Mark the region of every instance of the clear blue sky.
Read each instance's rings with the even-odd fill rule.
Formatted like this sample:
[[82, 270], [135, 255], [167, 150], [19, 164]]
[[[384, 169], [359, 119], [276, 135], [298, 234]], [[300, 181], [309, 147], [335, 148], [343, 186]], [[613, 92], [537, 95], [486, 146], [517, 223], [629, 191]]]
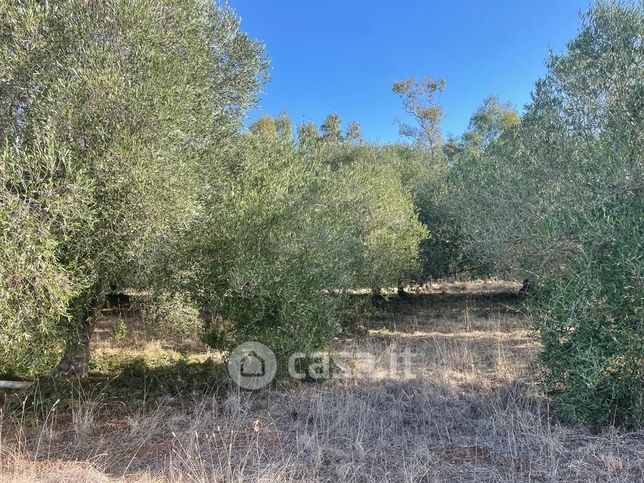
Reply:
[[412, 76], [428, 76], [447, 79], [447, 87], [440, 100], [446, 114], [442, 127], [444, 133], [460, 134], [465, 130], [471, 114], [487, 95], [494, 94], [520, 109], [527, 103], [535, 80], [545, 73], [544, 62], [550, 49], [558, 52], [575, 36], [580, 23], [578, 14], [589, 6], [590, 0], [402, 0], [396, 1], [354, 0], [317, 1], [311, 0], [228, 0], [242, 19], [242, 29], [265, 43], [271, 60], [271, 80], [264, 88], [258, 109], [249, 114], [251, 120], [266, 114], [274, 115], [287, 110], [295, 124], [310, 120], [320, 123], [330, 111], [338, 112], [345, 124], [353, 120], [359, 121], [366, 139], [384, 142], [399, 140], [396, 118], [405, 119], [398, 99], [391, 91], [391, 81]]

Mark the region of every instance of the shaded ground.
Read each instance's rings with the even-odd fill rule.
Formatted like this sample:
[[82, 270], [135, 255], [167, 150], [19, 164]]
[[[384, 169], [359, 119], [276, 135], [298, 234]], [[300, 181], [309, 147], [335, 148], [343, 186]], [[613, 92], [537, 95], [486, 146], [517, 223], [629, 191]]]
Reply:
[[563, 426], [552, 418], [547, 399], [541, 395], [533, 375], [537, 346], [513, 293], [519, 286], [495, 281], [482, 283], [447, 283], [414, 288], [409, 301], [392, 299], [382, 310], [365, 320], [358, 332], [346, 334], [334, 342], [334, 353], [349, 370], [324, 383], [285, 382], [257, 392], [241, 391], [227, 383], [221, 354], [210, 352], [195, 341], [151, 341], [133, 317], [127, 320], [130, 341], [127, 345], [114, 341], [119, 324], [116, 315], [104, 319], [96, 335], [92, 382], [61, 387], [54, 393], [48, 388], [26, 401], [24, 410], [7, 401], [0, 425], [0, 480], [89, 481], [120, 479], [131, 481], [229, 481], [233, 480], [294, 481], [644, 481], [644, 432], [622, 433], [611, 428], [594, 435], [587, 428]]

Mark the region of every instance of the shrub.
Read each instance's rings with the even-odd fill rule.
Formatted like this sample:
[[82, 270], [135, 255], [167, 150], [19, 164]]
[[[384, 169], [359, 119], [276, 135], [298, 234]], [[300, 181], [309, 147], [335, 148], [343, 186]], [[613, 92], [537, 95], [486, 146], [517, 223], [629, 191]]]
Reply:
[[[352, 234], [362, 248], [357, 254], [355, 262], [355, 285], [372, 288], [393, 287], [420, 271], [419, 249], [420, 241], [427, 237], [427, 230], [419, 221], [411, 195], [404, 185], [399, 171], [395, 165], [388, 164], [383, 153], [376, 150], [369, 156], [357, 157], [352, 163], [344, 165], [334, 172], [332, 184], [335, 188], [333, 204], [340, 207], [345, 213], [344, 217], [353, 225]], [[372, 156], [376, 157], [375, 163]]]
[[319, 158], [305, 157], [291, 140], [255, 134], [243, 134], [221, 161], [222, 170], [212, 174], [212, 186], [219, 186], [210, 195], [201, 224], [197, 225], [193, 251], [186, 259], [199, 261], [192, 277], [186, 281], [203, 310], [220, 315], [223, 324], [232, 329], [228, 334], [216, 328], [205, 338], [210, 344], [223, 344], [225, 349], [246, 340], [259, 340], [267, 344], [282, 358], [296, 352], [308, 352], [324, 347], [332, 336], [340, 331], [345, 312], [348, 289], [374, 284], [396, 283], [416, 263], [419, 239], [424, 232], [416, 218], [411, 200], [393, 171], [361, 160], [335, 170]]
[[227, 349], [244, 340], [259, 340], [267, 344], [280, 355], [295, 351], [306, 351], [318, 347], [337, 331], [338, 313], [340, 300], [323, 291], [329, 287], [346, 286], [347, 262], [352, 260], [353, 240], [343, 233], [343, 226], [334, 222], [335, 213], [323, 203], [321, 192], [328, 189], [312, 164], [303, 162], [291, 142], [279, 139], [269, 140], [259, 134], [241, 134], [230, 151], [216, 165], [222, 168], [212, 172], [207, 184], [212, 189], [204, 198], [203, 218], [194, 227], [193, 245], [189, 248], [185, 258], [191, 267], [184, 282], [203, 311], [218, 315], [233, 332], [222, 336], [212, 333], [205, 339], [211, 343], [224, 344], [219, 348]]
[[546, 383], [558, 396], [558, 411], [566, 419], [590, 423], [605, 422], [640, 427], [644, 421], [644, 324], [644, 279], [642, 245], [644, 238], [644, 202], [641, 196], [632, 193], [604, 206], [604, 210], [588, 220], [589, 236], [584, 239], [579, 256], [565, 271], [561, 278], [548, 278], [544, 283], [544, 294], [535, 300], [533, 312], [543, 345], [542, 360], [546, 370]]
[[185, 340], [197, 340], [203, 335], [203, 321], [200, 316], [199, 310], [192, 304], [187, 295], [179, 293], [170, 294], [148, 295], [136, 301], [136, 308], [148, 335], [154, 339]]
[[534, 202], [544, 206], [531, 219], [531, 232], [537, 232], [537, 241], [544, 241], [541, 274], [547, 290], [538, 302], [535, 318], [544, 346], [543, 358], [550, 386], [559, 392], [559, 409], [564, 416], [586, 422], [612, 422], [638, 426], [643, 422], [642, 397], [644, 393], [643, 325], [644, 299], [642, 282], [644, 278], [644, 208], [643, 185], [644, 119], [640, 103], [644, 93], [642, 32], [644, 28], [644, 4], [596, 4], [588, 13], [577, 39], [570, 43], [566, 53], [551, 57], [549, 75], [538, 87], [534, 102], [525, 119], [524, 146], [538, 160], [539, 176], [550, 178]]
[[206, 147], [220, 144], [224, 135], [239, 128], [243, 111], [252, 103], [266, 67], [262, 46], [241, 33], [237, 20], [228, 9], [197, 0], [69, 0], [53, 2], [27, 1], [0, 1], [0, 157], [0, 211], [2, 262], [0, 286], [1, 348], [0, 372], [11, 371], [26, 375], [48, 372], [65, 351], [59, 371], [86, 374], [90, 341], [95, 320], [112, 286], [151, 286], [161, 271], [152, 268], [162, 255], [171, 258], [174, 246], [196, 209], [197, 183]]
[[643, 185], [644, 120], [641, 107], [644, 91], [642, 75], [644, 4], [597, 3], [585, 17], [579, 36], [569, 44], [566, 53], [551, 56], [546, 77], [537, 83], [533, 98], [519, 126], [507, 130], [483, 150], [468, 151], [458, 159], [464, 225], [469, 248], [494, 270], [523, 278], [532, 277], [543, 289], [531, 299], [535, 323], [543, 341], [542, 359], [549, 388], [558, 395], [560, 415], [588, 423], [615, 422], [634, 425], [642, 424], [642, 396], [644, 392], [642, 333], [644, 263], [642, 250], [644, 218]]

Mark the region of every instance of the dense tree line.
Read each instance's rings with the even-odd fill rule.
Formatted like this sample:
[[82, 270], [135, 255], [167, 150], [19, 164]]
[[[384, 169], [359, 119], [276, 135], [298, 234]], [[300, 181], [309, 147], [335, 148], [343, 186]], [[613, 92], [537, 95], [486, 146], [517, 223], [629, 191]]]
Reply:
[[[396, 168], [383, 163], [372, 166], [366, 156], [346, 166], [333, 168], [293, 140], [287, 116], [256, 123], [250, 133], [241, 133], [242, 114], [253, 104], [268, 69], [262, 46], [242, 33], [232, 10], [199, 1], [152, 0], [91, 2], [86, 0], [70, 0], [60, 2], [12, 1], [1, 4], [0, 96], [3, 145], [0, 168], [2, 213], [0, 373], [27, 376], [50, 372], [86, 374], [91, 333], [109, 292], [130, 287], [149, 294], [149, 301], [171, 307], [178, 300], [203, 314], [216, 314], [224, 323], [212, 328], [206, 339], [215, 345], [254, 338], [269, 342], [279, 353], [321, 347], [337, 330], [343, 316], [344, 296], [330, 292], [362, 286], [393, 285], [415, 269], [418, 244], [426, 234]], [[337, 133], [339, 118], [330, 116], [319, 135], [324, 144], [338, 144], [360, 134], [354, 125], [347, 138]]]
[[353, 311], [348, 291], [368, 287], [376, 297], [381, 288], [458, 273], [530, 280], [531, 289], [526, 300], [543, 343], [542, 362], [546, 385], [557, 397], [559, 413], [572, 420], [640, 425], [643, 417], [643, 219], [642, 172], [644, 92], [644, 14], [642, 4], [598, 3], [585, 15], [580, 33], [563, 54], [549, 56], [547, 75], [538, 82], [523, 115], [494, 96], [485, 99], [462, 136], [445, 140], [440, 132], [442, 79], [404, 79], [391, 86], [415, 125], [400, 124], [407, 142], [380, 146], [365, 141], [356, 122], [347, 125], [333, 112], [320, 124], [293, 126], [287, 114], [260, 118], [244, 130], [241, 123], [267, 77], [268, 62], [262, 45], [246, 36], [232, 10], [200, 0], [63, 0], [55, 2], [8, 0], [0, 8], [0, 375], [29, 377], [51, 373], [86, 375], [92, 330], [109, 293], [129, 288], [146, 294], [147, 311], [178, 330], [204, 330], [207, 343], [225, 350], [244, 340], [261, 340], [281, 355], [323, 347], [346, 323]]

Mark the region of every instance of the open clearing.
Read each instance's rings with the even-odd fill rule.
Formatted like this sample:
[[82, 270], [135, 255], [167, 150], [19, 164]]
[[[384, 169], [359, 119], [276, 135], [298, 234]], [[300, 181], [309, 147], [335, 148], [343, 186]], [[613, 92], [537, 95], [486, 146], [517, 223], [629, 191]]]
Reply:
[[[533, 376], [539, 347], [513, 293], [517, 284], [489, 281], [483, 282], [433, 284], [415, 288], [409, 301], [392, 301], [353, 332], [334, 341], [334, 350], [350, 358], [349, 365], [356, 374], [321, 383], [301, 383], [288, 380], [256, 392], [240, 391], [226, 381], [222, 357], [191, 341], [154, 341], [128, 317], [128, 345], [115, 341], [118, 319], [114, 316], [104, 316], [96, 336], [90, 381], [53, 389], [46, 383], [31, 396], [6, 394], [0, 422], [0, 481], [105, 481], [113, 479], [129, 481], [294, 481], [644, 481], [644, 431], [627, 433], [611, 428], [588, 428], [563, 425], [556, 421]], [[370, 354], [374, 362], [368, 376], [361, 372]], [[406, 372], [401, 355], [411, 354]]]

